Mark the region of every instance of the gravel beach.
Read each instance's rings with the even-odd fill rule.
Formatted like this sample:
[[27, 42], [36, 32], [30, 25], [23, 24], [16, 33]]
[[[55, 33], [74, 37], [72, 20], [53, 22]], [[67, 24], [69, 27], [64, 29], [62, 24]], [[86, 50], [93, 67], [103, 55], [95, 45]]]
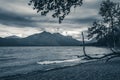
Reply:
[[0, 80], [120, 80], [120, 58], [116, 58], [118, 59], [114, 59], [108, 62], [106, 62], [103, 60], [91, 62], [86, 63], [82, 64], [74, 65], [76, 66], [67, 67], [56, 69], [51, 70], [43, 72], [39, 71], [32, 72], [25, 74], [14, 75], [12, 76], [1, 77]]

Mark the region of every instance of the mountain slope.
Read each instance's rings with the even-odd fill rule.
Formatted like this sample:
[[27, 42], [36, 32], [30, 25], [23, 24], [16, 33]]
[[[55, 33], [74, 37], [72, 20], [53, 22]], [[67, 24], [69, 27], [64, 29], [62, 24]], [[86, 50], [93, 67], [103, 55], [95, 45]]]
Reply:
[[46, 32], [44, 30], [44, 32], [37, 34], [32, 35], [25, 38], [15, 38], [17, 37], [13, 38], [15, 37], [9, 38], [0, 38], [0, 46], [77, 46], [81, 45], [81, 42], [77, 40], [72, 38], [73, 37], [68, 36], [64, 36], [58, 33], [50, 34], [52, 33]]

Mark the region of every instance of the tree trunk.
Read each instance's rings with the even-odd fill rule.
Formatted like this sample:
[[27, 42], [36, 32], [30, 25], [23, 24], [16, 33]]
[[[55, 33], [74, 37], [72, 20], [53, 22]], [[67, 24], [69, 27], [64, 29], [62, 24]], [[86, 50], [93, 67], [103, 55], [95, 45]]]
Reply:
[[82, 35], [83, 47], [83, 52], [86, 59], [93, 59], [88, 55], [86, 54], [85, 47], [85, 42], [84, 37], [84, 33], [82, 31]]
[[106, 62], [107, 61], [108, 61], [113, 58], [118, 57], [120, 57], [120, 53], [115, 51], [111, 48], [110, 48], [112, 52], [112, 53], [107, 54], [101, 57], [94, 57], [87, 55], [86, 51], [85, 50], [85, 46], [84, 33], [82, 31], [82, 35], [83, 47], [83, 54], [84, 52], [85, 59], [89, 60], [94, 59], [100, 59], [107, 58]]

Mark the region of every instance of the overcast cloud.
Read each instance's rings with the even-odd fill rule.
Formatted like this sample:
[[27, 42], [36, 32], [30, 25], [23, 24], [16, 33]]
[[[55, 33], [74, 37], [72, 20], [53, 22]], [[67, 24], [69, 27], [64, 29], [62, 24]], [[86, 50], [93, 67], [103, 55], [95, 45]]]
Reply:
[[[28, 4], [29, 0], [0, 0], [0, 37], [4, 37], [8, 36], [15, 35], [22, 37], [25, 37], [30, 35], [33, 34], [41, 32], [44, 30], [48, 31], [52, 33], [57, 32], [62, 33], [64, 35], [70, 35], [78, 39], [80, 39], [80, 35], [81, 31], [83, 31], [87, 30], [88, 27], [90, 27], [93, 21], [101, 19], [100, 18], [100, 15], [99, 17], [98, 13], [100, 2], [103, 0], [84, 0], [83, 4], [82, 6], [75, 9], [72, 9], [72, 11], [65, 19], [62, 24], [60, 24], [58, 23], [58, 19], [53, 19], [49, 13], [46, 17], [42, 16], [41, 15], [36, 13], [37, 12], [33, 10], [31, 6], [28, 6]], [[116, 1], [118, 0], [114, 0]]]

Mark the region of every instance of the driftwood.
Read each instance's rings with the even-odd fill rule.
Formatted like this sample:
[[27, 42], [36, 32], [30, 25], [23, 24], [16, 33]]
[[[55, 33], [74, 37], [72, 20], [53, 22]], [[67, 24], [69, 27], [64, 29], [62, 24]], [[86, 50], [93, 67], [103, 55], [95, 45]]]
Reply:
[[103, 55], [105, 56], [99, 57], [93, 57], [89, 55], [88, 56], [85, 50], [85, 46], [84, 33], [82, 31], [82, 35], [83, 47], [84, 58], [85, 57], [84, 59], [90, 60], [93, 59], [100, 59], [107, 58], [106, 61], [106, 62], [110, 60], [111, 59], [118, 57], [120, 57], [120, 51], [115, 50], [111, 48], [109, 49], [113, 52], [111, 53]]

